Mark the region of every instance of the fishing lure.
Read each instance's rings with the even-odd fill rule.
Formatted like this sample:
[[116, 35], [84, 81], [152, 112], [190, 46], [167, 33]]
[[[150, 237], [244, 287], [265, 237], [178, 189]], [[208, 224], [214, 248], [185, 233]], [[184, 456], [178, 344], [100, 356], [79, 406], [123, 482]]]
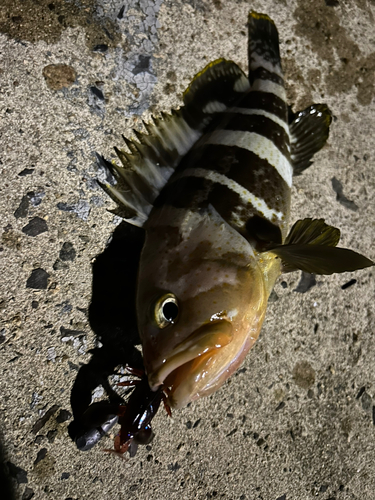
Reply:
[[92, 403], [80, 417], [70, 431], [72, 438], [75, 442], [78, 449], [82, 451], [90, 451], [116, 424], [120, 424], [120, 430], [114, 440], [114, 449], [105, 449], [104, 451], [120, 456], [128, 452], [131, 458], [135, 456], [139, 445], [146, 445], [150, 443], [154, 436], [151, 423], [163, 400], [167, 415], [171, 416], [171, 412], [167, 402], [167, 389], [161, 386], [155, 391], [150, 389], [147, 378], [142, 370], [135, 369], [126, 365], [126, 372], [138, 378], [118, 383], [119, 386], [132, 387], [132, 392], [126, 402], [114, 403], [103, 401]]
[[249, 72], [247, 76], [234, 61], [220, 59], [212, 62], [196, 75], [183, 96], [183, 107], [169, 115], [163, 114], [150, 125], [144, 124], [148, 133], [134, 132], [139, 142], [124, 139], [131, 153], [116, 148], [122, 166], [99, 157], [108, 179], [101, 185], [118, 205], [116, 213], [130, 223], [144, 228], [146, 236], [140, 260], [136, 303], [139, 333], [142, 341], [144, 362], [151, 390], [157, 392], [163, 387], [169, 387], [168, 404], [175, 409], [217, 390], [240, 365], [259, 335], [264, 319], [268, 298], [280, 273], [299, 269], [309, 273], [329, 274], [365, 268], [374, 265], [372, 261], [353, 251], [336, 247], [341, 232], [320, 219], [298, 220], [288, 233], [292, 178], [308, 168], [314, 154], [322, 148], [328, 138], [331, 114], [326, 104], [315, 104], [295, 114], [288, 111], [279, 51], [278, 32], [273, 22], [267, 15], [250, 12], [248, 19], [248, 38]]
[[[135, 384], [135, 388], [126, 405], [119, 408], [119, 417], [118, 422], [121, 426], [120, 431], [116, 437], [114, 443], [114, 450], [104, 450], [121, 456], [121, 455], [128, 451], [131, 457], [135, 456], [139, 445], [147, 445], [152, 441], [154, 434], [152, 429], [151, 422], [159, 409], [161, 401], [163, 401], [168, 415], [171, 416], [171, 412], [167, 403], [163, 385], [161, 385], [155, 390], [151, 390], [146, 376], [139, 375], [142, 379]], [[126, 383], [120, 385], [126, 385]]]

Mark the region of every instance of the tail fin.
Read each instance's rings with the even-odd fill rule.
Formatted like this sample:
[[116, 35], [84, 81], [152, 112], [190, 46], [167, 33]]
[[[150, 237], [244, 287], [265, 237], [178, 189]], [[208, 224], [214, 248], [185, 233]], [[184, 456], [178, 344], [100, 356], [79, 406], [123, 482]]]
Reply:
[[251, 11], [248, 17], [248, 31], [249, 37], [248, 48], [249, 70], [249, 79], [251, 83], [256, 79], [255, 72], [260, 68], [274, 74], [278, 77], [283, 77], [281, 66], [279, 47], [279, 40], [277, 28], [274, 23], [267, 15], [258, 13]]

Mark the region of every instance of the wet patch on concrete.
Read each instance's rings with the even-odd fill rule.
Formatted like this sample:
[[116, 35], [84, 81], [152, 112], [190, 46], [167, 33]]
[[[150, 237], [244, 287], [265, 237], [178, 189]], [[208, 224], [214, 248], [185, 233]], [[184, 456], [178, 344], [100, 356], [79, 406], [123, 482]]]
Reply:
[[47, 454], [47, 449], [45, 448], [43, 448], [38, 451], [37, 456], [34, 462], [34, 467], [39, 462], [45, 458]]
[[19, 171], [18, 176], [23, 177], [29, 175], [30, 175], [34, 172], [34, 168], [27, 168], [23, 169], [20, 173]]
[[293, 372], [293, 379], [296, 384], [300, 387], [304, 389], [308, 389], [314, 384], [315, 380], [315, 372], [311, 365], [307, 361], [297, 362], [294, 367]]
[[31, 500], [33, 498], [34, 494], [34, 490], [28, 487], [26, 487], [22, 496], [22, 500]]
[[[287, 101], [295, 112], [302, 110], [313, 102], [311, 86], [305, 84], [304, 78], [302, 72], [293, 58], [283, 58], [282, 63], [283, 70], [286, 78], [285, 81], [285, 85], [287, 96]], [[302, 87], [304, 91], [303, 96], [296, 101]]]
[[117, 25], [111, 18], [97, 17], [97, 2], [93, 0], [85, 0], [75, 3], [62, 0], [40, 0], [36, 2], [32, 0], [25, 0], [21, 2], [15, 2], [11, 0], [4, 0], [0, 8], [0, 32], [8, 34], [12, 39], [33, 42], [44, 41], [50, 44], [57, 43], [63, 31], [70, 27], [83, 27], [86, 32], [86, 42], [89, 47], [93, 48], [99, 45], [116, 46], [121, 38]]
[[61, 90], [62, 88], [69, 87], [75, 82], [76, 78], [76, 73], [73, 67], [64, 64], [54, 64], [46, 66], [43, 70], [43, 75], [45, 79], [47, 86], [52, 90]]
[[49, 420], [56, 412], [59, 408], [59, 406], [55, 404], [50, 408], [46, 411], [44, 415], [36, 421], [32, 428], [31, 432], [35, 434], [37, 434], [45, 425]]
[[[340, 20], [334, 8], [322, 0], [314, 2], [307, 2], [300, 0], [299, 4], [294, 13], [296, 21], [295, 32], [297, 36], [308, 40], [312, 48], [320, 58], [330, 63], [331, 69], [325, 78], [326, 89], [329, 94], [334, 95], [349, 92], [353, 86], [357, 88], [357, 98], [359, 103], [364, 106], [370, 104], [375, 94], [374, 78], [375, 72], [375, 51], [368, 55], [363, 55], [359, 47], [340, 24]], [[371, 10], [367, 11], [371, 17]], [[339, 60], [339, 67], [337, 63], [337, 56]], [[358, 7], [362, 8], [360, 2]]]
[[3, 245], [9, 249], [13, 249], [20, 250], [21, 248], [21, 235], [17, 231], [13, 230], [10, 224], [5, 227], [1, 237], [1, 241]]

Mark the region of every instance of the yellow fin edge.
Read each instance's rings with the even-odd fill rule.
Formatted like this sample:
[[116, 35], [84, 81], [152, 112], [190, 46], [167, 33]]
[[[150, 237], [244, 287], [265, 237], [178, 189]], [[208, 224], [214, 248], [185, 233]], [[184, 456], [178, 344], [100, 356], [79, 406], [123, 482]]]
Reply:
[[261, 19], [266, 20], [272, 23], [272, 24], [276, 24], [274, 22], [268, 15], [255, 12], [256, 11], [250, 11], [248, 15], [249, 18], [252, 18], [257, 20]]
[[186, 89], [183, 94], [184, 97], [189, 91], [190, 91], [191, 87], [195, 81], [199, 78], [207, 71], [214, 66], [223, 62], [233, 62], [223, 58], [219, 58], [209, 63], [200, 71], [195, 75]]

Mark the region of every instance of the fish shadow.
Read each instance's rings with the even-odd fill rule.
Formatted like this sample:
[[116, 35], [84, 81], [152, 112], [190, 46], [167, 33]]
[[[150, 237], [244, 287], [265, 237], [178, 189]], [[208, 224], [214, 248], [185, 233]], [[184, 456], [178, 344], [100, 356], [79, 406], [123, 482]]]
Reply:
[[27, 483], [27, 473], [6, 459], [8, 458], [8, 453], [5, 447], [5, 439], [2, 431], [0, 429], [0, 476], [1, 494], [1, 498], [9, 500], [17, 500], [19, 492], [16, 488], [16, 484]]
[[88, 312], [89, 324], [102, 345], [91, 351], [92, 356], [88, 363], [80, 367], [71, 392], [71, 404], [74, 420], [69, 424], [68, 431], [72, 440], [77, 442], [77, 438], [84, 433], [82, 416], [91, 404], [92, 392], [100, 385], [105, 389], [108, 404], [123, 404], [124, 400], [113, 390], [108, 381], [108, 376], [116, 372], [116, 366], [129, 364], [133, 368], [143, 369], [143, 362], [141, 353], [135, 346], [141, 344], [137, 328], [135, 303], [137, 274], [141, 251], [144, 241], [144, 230], [123, 221], [115, 230], [105, 250], [97, 256], [93, 264], [92, 297]]

